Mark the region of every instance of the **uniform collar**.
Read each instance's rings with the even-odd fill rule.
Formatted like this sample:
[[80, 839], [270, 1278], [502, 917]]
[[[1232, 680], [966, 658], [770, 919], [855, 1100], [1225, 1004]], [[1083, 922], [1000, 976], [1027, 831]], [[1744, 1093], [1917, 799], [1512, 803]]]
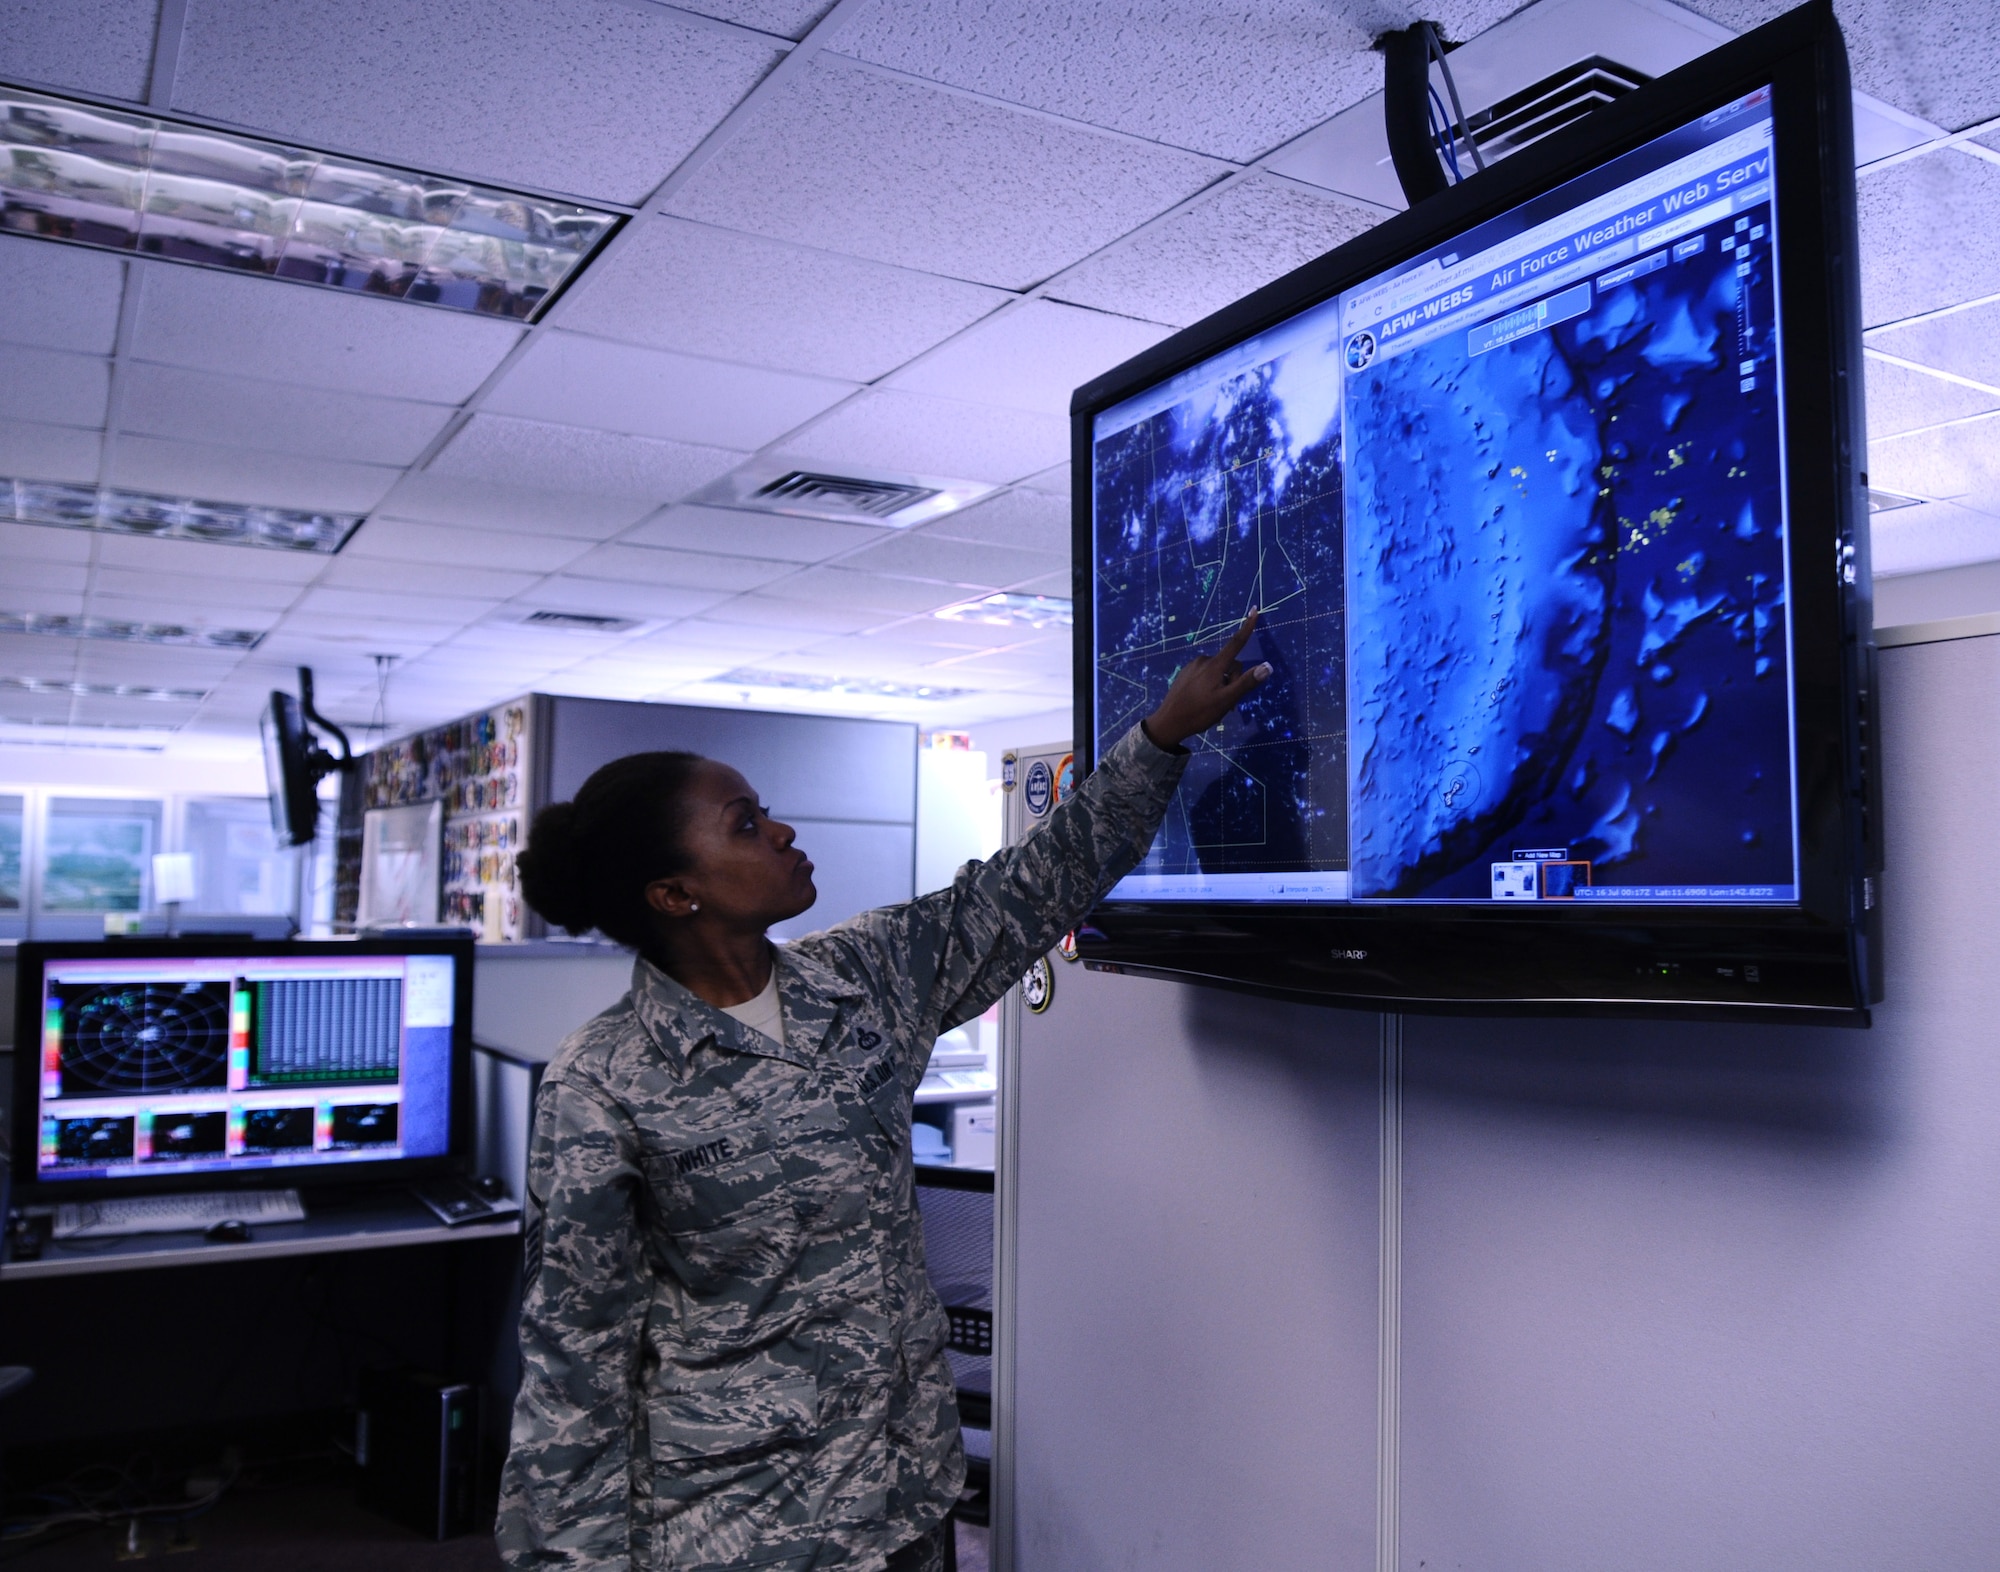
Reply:
[[641, 956], [635, 958], [632, 980], [633, 1007], [643, 1027], [677, 1069], [684, 1072], [692, 1050], [708, 1040], [726, 1050], [779, 1059], [804, 1066], [813, 1063], [839, 1016], [842, 1002], [864, 997], [864, 993], [833, 970], [788, 946], [777, 946], [776, 966], [786, 1039], [781, 1045], [703, 1000]]

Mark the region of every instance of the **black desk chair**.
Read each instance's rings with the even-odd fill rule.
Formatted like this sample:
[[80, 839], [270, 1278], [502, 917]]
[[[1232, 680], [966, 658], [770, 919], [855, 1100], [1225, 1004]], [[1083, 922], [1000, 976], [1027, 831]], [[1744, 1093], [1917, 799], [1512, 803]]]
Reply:
[[947, 1357], [953, 1371], [968, 1466], [967, 1488], [955, 1513], [961, 1520], [982, 1526], [989, 1521], [991, 1476], [994, 1202], [992, 1173], [978, 1170], [920, 1167], [916, 1175], [916, 1197], [924, 1231], [927, 1259], [933, 1285], [947, 1311], [950, 1324]]

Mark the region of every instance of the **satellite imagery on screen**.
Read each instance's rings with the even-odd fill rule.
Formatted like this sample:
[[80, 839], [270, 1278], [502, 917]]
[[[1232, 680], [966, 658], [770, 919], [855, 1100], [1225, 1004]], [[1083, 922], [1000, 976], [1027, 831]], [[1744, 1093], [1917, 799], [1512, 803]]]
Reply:
[[1567, 897], [1792, 886], [1793, 862], [1778, 420], [1768, 208], [1752, 208], [1678, 241], [1644, 272], [1622, 267], [1596, 280], [1581, 315], [1481, 348], [1481, 333], [1453, 332], [1369, 365], [1350, 385], [1350, 592], [1357, 635], [1351, 677], [1354, 777], [1352, 890], [1355, 897], [1491, 898], [1520, 850], [1576, 869]]
[[1221, 728], [1188, 741], [1195, 757], [1142, 872], [1170, 874], [1338, 870], [1346, 867], [1345, 651], [1337, 377], [1329, 384], [1316, 360], [1338, 352], [1338, 317], [1327, 311], [1318, 343], [1248, 369], [1101, 440], [1096, 453], [1098, 737], [1106, 747], [1157, 704], [1187, 657], [1211, 647], [1255, 605], [1264, 613], [1244, 659], [1270, 661], [1273, 675]]
[[[1754, 94], [1642, 152], [1641, 167], [1587, 199], [1492, 222], [1454, 248], [1351, 291], [1098, 416], [1094, 454], [1096, 730], [1100, 751], [1155, 704], [1190, 651], [1212, 645], [1253, 604], [1266, 614], [1246, 658], [1270, 660], [1275, 674], [1224, 727], [1203, 737], [1163, 832], [1120, 898], [1739, 901], [1796, 900], [1777, 304], [1766, 97]], [[1271, 875], [1336, 875], [1314, 888]]]

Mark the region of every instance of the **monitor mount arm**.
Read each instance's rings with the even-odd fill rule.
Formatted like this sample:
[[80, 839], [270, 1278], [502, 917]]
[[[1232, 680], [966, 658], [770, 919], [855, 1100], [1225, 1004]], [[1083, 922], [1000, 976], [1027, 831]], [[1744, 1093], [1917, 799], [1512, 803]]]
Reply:
[[328, 733], [339, 742], [341, 753], [337, 758], [316, 744], [308, 755], [315, 781], [337, 771], [344, 772], [352, 770], [356, 764], [347, 735], [340, 727], [328, 720], [316, 710], [314, 700], [314, 680], [311, 668], [302, 666], [298, 670], [300, 710], [307, 721]]

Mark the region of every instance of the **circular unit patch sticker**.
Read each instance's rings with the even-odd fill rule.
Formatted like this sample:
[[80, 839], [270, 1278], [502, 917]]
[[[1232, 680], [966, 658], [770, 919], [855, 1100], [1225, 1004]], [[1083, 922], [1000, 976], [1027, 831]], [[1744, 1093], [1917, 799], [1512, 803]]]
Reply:
[[1065, 755], [1056, 767], [1055, 778], [1055, 801], [1059, 804], [1073, 795], [1076, 785], [1075, 757], [1073, 753]]
[[1021, 984], [1024, 999], [1030, 1011], [1037, 1014], [1045, 1012], [1052, 1002], [1054, 990], [1054, 973], [1047, 957], [1042, 955], [1034, 961], [1024, 975]]
[[1038, 759], [1032, 763], [1027, 773], [1024, 786], [1024, 801], [1032, 816], [1041, 817], [1047, 812], [1052, 802], [1054, 791], [1054, 777], [1046, 760]]

